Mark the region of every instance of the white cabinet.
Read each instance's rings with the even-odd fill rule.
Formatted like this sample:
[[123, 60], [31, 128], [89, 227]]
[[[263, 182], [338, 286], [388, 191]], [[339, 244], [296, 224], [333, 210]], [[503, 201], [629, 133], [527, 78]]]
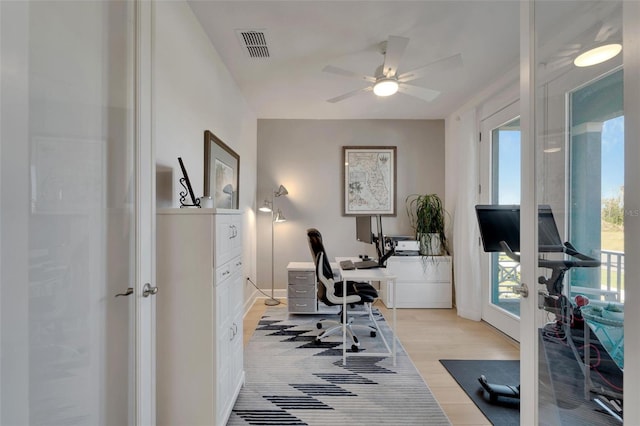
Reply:
[[205, 209], [164, 209], [157, 212], [157, 281], [159, 290], [156, 298], [157, 352], [157, 425], [225, 425], [244, 380], [243, 361], [243, 301], [241, 215], [237, 210]]
[[[396, 308], [452, 308], [452, 287], [451, 283], [452, 269], [451, 256], [443, 256], [426, 257], [418, 256], [392, 256], [387, 261], [386, 265], [388, 270], [397, 277], [397, 288], [396, 292], [397, 300]], [[394, 304], [392, 287], [386, 283], [381, 283], [380, 297], [387, 308], [392, 308]]]

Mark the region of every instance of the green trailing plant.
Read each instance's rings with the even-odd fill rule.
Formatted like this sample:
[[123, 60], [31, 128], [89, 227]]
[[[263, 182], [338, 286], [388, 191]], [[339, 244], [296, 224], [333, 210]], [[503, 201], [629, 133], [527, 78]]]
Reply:
[[[445, 231], [445, 212], [442, 201], [437, 194], [412, 194], [406, 197], [405, 203], [407, 212], [411, 226], [415, 233], [416, 240], [420, 242], [420, 253], [424, 255], [439, 255], [443, 253], [448, 253], [448, 246]], [[433, 239], [438, 238], [440, 242], [441, 253], [431, 253], [430, 248], [434, 246]]]

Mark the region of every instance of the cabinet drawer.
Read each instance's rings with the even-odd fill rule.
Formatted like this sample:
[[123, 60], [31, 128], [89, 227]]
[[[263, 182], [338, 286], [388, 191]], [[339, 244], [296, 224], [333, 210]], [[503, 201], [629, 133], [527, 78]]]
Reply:
[[[396, 291], [397, 301], [396, 308], [452, 308], [452, 289], [450, 283], [442, 282], [433, 282], [429, 283], [421, 282], [399, 282]], [[394, 300], [392, 286], [385, 283], [381, 283], [380, 297], [387, 308], [392, 308], [394, 304]]]
[[238, 271], [242, 271], [242, 257], [238, 256], [237, 256], [230, 261], [231, 269], [232, 274]]
[[313, 313], [317, 311], [316, 306], [316, 302], [315, 298], [313, 299], [288, 299], [288, 311], [294, 313]]
[[216, 278], [215, 285], [218, 286], [231, 276], [233, 272], [232, 263], [233, 262], [229, 262], [217, 268], [215, 272], [216, 276]]
[[215, 272], [216, 274], [216, 286], [218, 285], [230, 277], [230, 276], [242, 271], [242, 258], [239, 256], [232, 259], [228, 262], [218, 267]]
[[295, 285], [290, 284], [288, 287], [288, 299], [297, 298], [306, 298], [315, 299], [316, 295], [316, 291], [315, 284], [311, 283], [312, 284], [293, 284]]
[[288, 281], [289, 285], [308, 284], [315, 285], [316, 276], [315, 278], [315, 272], [309, 271], [288, 271]]
[[388, 260], [387, 265], [388, 270], [397, 277], [397, 281], [417, 281], [440, 282], [449, 282], [451, 279], [451, 262], [449, 257], [435, 258], [409, 257], [393, 258]]

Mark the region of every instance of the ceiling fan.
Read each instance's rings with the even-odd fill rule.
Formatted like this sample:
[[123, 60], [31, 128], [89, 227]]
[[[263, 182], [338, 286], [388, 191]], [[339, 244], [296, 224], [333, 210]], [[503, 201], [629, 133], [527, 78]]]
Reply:
[[390, 36], [379, 45], [385, 61], [376, 70], [374, 76], [364, 75], [337, 67], [329, 65], [323, 68], [323, 72], [325, 72], [366, 81], [372, 84], [364, 88], [355, 90], [327, 100], [328, 102], [335, 103], [351, 97], [363, 92], [373, 92], [378, 96], [389, 96], [399, 92], [418, 98], [427, 102], [433, 101], [440, 93], [439, 91], [414, 85], [408, 83], [425, 76], [429, 72], [434, 72], [438, 70], [445, 70], [462, 65], [461, 55], [457, 54], [437, 60], [417, 69], [399, 74], [398, 70], [400, 61], [409, 42], [408, 38], [397, 36]]

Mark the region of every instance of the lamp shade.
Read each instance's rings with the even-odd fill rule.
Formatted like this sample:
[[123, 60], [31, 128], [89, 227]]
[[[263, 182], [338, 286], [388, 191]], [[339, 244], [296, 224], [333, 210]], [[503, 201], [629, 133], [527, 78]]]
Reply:
[[259, 211], [264, 212], [270, 212], [273, 210], [269, 201], [265, 200], [262, 206], [260, 208], [259, 206]]
[[277, 197], [283, 196], [288, 194], [288, 190], [283, 186], [285, 185], [280, 185], [277, 191], [275, 191], [274, 196]]
[[286, 219], [282, 213], [280, 209], [279, 208], [274, 218], [274, 222], [277, 223], [286, 222]]

